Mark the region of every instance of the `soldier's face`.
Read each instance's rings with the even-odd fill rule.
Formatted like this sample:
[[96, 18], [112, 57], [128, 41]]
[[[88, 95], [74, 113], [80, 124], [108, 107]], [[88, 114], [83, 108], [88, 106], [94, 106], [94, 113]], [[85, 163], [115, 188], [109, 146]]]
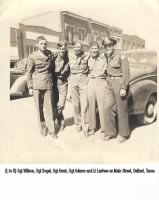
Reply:
[[107, 44], [109, 45], [105, 45], [106, 52], [107, 54], [111, 54], [112, 53], [114, 49], [114, 45], [112, 44]]
[[82, 50], [82, 44], [80, 43], [76, 43], [78, 44], [75, 44], [73, 48], [74, 48], [75, 55], [77, 55], [77, 56], [81, 54]]
[[93, 57], [97, 57], [99, 53], [99, 47], [97, 46], [92, 46], [90, 49], [91, 56]]
[[62, 46], [58, 48], [58, 52], [59, 56], [64, 57], [66, 51], [66, 47], [64, 46]]
[[39, 40], [37, 44], [37, 48], [41, 51], [45, 51], [47, 47], [47, 41], [45, 40]]

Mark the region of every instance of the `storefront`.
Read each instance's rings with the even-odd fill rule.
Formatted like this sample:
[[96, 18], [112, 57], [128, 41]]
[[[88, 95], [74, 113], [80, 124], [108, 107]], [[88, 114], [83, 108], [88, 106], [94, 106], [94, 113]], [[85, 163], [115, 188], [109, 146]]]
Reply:
[[[11, 44], [12, 51], [11, 53], [13, 57], [13, 55], [18, 59], [26, 58], [30, 54], [36, 50], [36, 38], [42, 34], [48, 41], [48, 48], [53, 51], [56, 49], [57, 42], [61, 40], [65, 40], [68, 44], [68, 49], [72, 48], [72, 41], [78, 39], [83, 41], [84, 46], [87, 50], [91, 41], [97, 41], [101, 47], [102, 40], [107, 36], [110, 36], [117, 40], [116, 49], [125, 49], [143, 47], [144, 45], [140, 42], [136, 45], [132, 44], [132, 42], [128, 41], [122, 37], [122, 29], [99, 22], [92, 19], [81, 16], [67, 11], [63, 11], [57, 12], [52, 11], [50, 12], [44, 13], [40, 15], [35, 16], [24, 19], [19, 25], [18, 29], [11, 28], [11, 37], [12, 35]], [[18, 56], [17, 54], [18, 51]]]

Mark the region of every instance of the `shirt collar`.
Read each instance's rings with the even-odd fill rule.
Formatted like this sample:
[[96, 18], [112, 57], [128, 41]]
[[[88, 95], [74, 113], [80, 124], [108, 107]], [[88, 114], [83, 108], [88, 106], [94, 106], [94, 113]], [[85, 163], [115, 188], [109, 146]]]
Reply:
[[114, 56], [115, 55], [114, 50], [113, 50], [111, 54], [108, 56], [107, 56], [106, 52], [105, 54], [106, 58], [111, 58], [111, 60]]
[[84, 51], [81, 51], [80, 55], [78, 56], [75, 55], [75, 56], [77, 59], [80, 58], [84, 57], [85, 55]]
[[41, 51], [39, 50], [37, 51], [38, 53], [41, 57], [46, 59], [47, 58], [51, 58], [52, 57], [51, 53], [47, 50], [46, 49], [46, 54], [45, 54]]
[[98, 53], [98, 56], [95, 58], [94, 59], [91, 55], [90, 58], [93, 60], [99, 60], [100, 56]]

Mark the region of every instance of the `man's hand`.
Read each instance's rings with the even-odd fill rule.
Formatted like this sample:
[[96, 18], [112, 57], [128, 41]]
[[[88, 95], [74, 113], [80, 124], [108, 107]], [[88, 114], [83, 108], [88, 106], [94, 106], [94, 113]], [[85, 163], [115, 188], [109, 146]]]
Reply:
[[33, 89], [31, 87], [29, 90], [29, 95], [33, 95]]
[[127, 94], [125, 89], [121, 89], [120, 91], [120, 95], [121, 97], [125, 97], [126, 95]]

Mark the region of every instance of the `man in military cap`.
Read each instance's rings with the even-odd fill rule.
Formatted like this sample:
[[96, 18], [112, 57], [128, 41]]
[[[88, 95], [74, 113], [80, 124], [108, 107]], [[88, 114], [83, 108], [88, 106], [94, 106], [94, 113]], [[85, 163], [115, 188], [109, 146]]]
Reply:
[[[114, 99], [113, 100], [115, 104], [116, 102], [118, 128], [119, 130], [119, 135], [118, 142], [121, 143], [128, 139], [129, 135], [129, 128], [128, 113], [127, 96], [128, 90], [129, 78], [130, 74], [128, 61], [127, 57], [123, 54], [115, 50], [116, 40], [110, 37], [108, 37], [104, 39], [102, 44], [104, 45], [105, 49], [105, 55], [107, 62], [107, 66], [108, 82], [111, 88], [114, 95]], [[105, 139], [108, 140], [116, 136], [115, 133], [111, 135], [105, 135]], [[113, 129], [115, 122], [115, 118], [111, 118], [110, 120], [110, 124], [111, 124]]]
[[89, 127], [88, 120], [88, 97], [87, 93], [88, 79], [88, 62], [89, 54], [85, 53], [83, 50], [83, 45], [81, 41], [76, 41], [74, 42], [73, 43], [74, 53], [72, 56], [71, 54], [69, 55], [70, 75], [70, 87], [72, 100], [74, 111], [74, 119], [76, 127], [77, 132], [80, 132], [82, 129], [84, 133], [87, 137], [88, 131], [88, 125]]
[[[49, 134], [54, 138], [58, 138], [57, 137], [55, 133], [54, 123], [53, 104], [53, 94], [52, 89], [53, 85], [52, 64], [52, 53], [47, 48], [47, 41], [44, 36], [39, 36], [37, 39], [37, 46], [38, 50], [33, 53], [28, 57], [27, 66], [27, 83], [29, 91], [29, 93], [34, 95], [35, 105], [36, 105], [38, 121], [41, 134], [44, 136], [46, 136], [49, 130]], [[45, 114], [44, 116], [44, 112], [43, 108], [45, 108]], [[46, 120], [45, 118], [46, 115]]]

